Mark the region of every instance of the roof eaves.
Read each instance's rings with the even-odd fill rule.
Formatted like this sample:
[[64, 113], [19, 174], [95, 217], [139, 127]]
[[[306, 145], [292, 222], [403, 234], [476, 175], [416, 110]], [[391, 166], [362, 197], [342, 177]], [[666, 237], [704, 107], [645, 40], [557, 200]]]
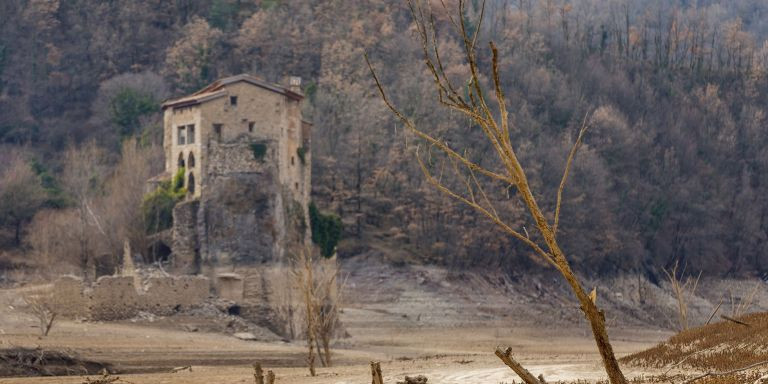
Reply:
[[182, 107], [195, 105], [221, 97], [226, 95], [228, 92], [224, 90], [203, 94], [197, 94], [181, 98], [180, 99], [170, 100], [162, 104], [163, 109], [170, 107], [178, 108]]

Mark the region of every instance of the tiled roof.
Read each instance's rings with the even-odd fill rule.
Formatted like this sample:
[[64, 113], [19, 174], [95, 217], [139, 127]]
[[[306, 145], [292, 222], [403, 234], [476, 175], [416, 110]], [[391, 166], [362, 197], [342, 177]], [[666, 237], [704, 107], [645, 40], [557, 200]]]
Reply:
[[167, 101], [161, 105], [163, 108], [172, 107], [178, 107], [190, 105], [194, 105], [221, 97], [227, 94], [224, 87], [228, 85], [243, 81], [248, 83], [283, 95], [297, 101], [302, 100], [304, 96], [302, 93], [293, 91], [280, 85], [270, 83], [251, 75], [244, 74], [243, 74], [220, 79], [212, 83], [194, 94], [177, 99]]

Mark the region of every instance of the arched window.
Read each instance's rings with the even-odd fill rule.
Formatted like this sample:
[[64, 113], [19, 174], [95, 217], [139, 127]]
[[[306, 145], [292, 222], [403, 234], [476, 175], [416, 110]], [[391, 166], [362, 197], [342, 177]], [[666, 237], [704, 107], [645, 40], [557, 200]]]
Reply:
[[178, 167], [180, 168], [185, 167], [185, 162], [183, 154], [183, 152], [181, 152], [180, 154], [179, 152], [178, 163]]
[[188, 193], [193, 195], [195, 192], [195, 178], [193, 173], [191, 171], [188, 176], [187, 187]]
[[187, 164], [190, 169], [194, 168], [195, 166], [195, 157], [193, 153], [191, 151], [188, 156]]

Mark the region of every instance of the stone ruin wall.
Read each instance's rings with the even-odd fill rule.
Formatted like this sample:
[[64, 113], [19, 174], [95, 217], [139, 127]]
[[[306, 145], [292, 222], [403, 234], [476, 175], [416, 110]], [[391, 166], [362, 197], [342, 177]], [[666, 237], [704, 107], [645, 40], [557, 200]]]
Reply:
[[[293, 301], [294, 311], [299, 312], [301, 296], [301, 292], [296, 287], [292, 285], [290, 276], [292, 272], [290, 268], [280, 263], [265, 263], [260, 265], [238, 266], [234, 268], [228, 267], [218, 267], [216, 272], [218, 276], [237, 276], [238, 282], [237, 295], [241, 300], [233, 300], [239, 306], [239, 315], [245, 319], [253, 322], [258, 325], [266, 328], [279, 335], [287, 336], [284, 320], [279, 313], [286, 313], [288, 301]], [[219, 280], [217, 288], [221, 296], [225, 289]], [[297, 313], [295, 321], [299, 321]]]
[[173, 254], [171, 260], [174, 273], [183, 274], [192, 274], [200, 272], [200, 248], [198, 236], [198, 231], [199, 221], [197, 216], [200, 205], [199, 200], [192, 200], [179, 203], [172, 210], [174, 224], [171, 230], [172, 238], [170, 243]]
[[102, 276], [92, 285], [85, 284], [80, 278], [65, 275], [54, 282], [53, 295], [54, 310], [62, 317], [75, 318], [84, 318], [92, 320], [116, 320], [134, 317], [141, 311], [159, 315], [169, 315], [175, 312], [200, 306], [210, 295], [210, 282], [208, 278], [199, 276], [160, 277], [150, 278], [144, 286], [137, 289], [132, 276]]
[[277, 142], [265, 139], [258, 142], [267, 147], [263, 158], [257, 159], [251, 146], [254, 141], [244, 136], [225, 143], [211, 141], [207, 147], [207, 161], [204, 168], [206, 182], [203, 186], [203, 194], [200, 199], [181, 203], [174, 208], [173, 249], [174, 272], [179, 274], [200, 272], [208, 266], [262, 263], [281, 259], [285, 245], [285, 237], [283, 199], [277, 177]]

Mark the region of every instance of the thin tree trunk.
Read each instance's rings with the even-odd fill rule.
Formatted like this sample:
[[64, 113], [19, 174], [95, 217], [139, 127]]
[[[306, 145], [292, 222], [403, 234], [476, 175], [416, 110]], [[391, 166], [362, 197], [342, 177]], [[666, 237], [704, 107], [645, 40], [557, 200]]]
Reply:
[[323, 337], [323, 347], [325, 352], [324, 353], [326, 364], [326, 366], [330, 367], [332, 365], [331, 358], [330, 344], [329, 335], [327, 335]]
[[522, 195], [523, 200], [534, 218], [535, 222], [554, 258], [554, 262], [578, 299], [581, 309], [589, 322], [593, 335], [611, 384], [627, 384], [626, 379], [623, 374], [611, 346], [605, 326], [604, 312], [600, 311], [584, 290], [572, 270], [564, 254], [557, 243], [555, 235], [544, 217], [529, 188], [525, 174], [519, 162], [515, 162], [517, 173], [521, 178], [518, 184], [518, 188]]

